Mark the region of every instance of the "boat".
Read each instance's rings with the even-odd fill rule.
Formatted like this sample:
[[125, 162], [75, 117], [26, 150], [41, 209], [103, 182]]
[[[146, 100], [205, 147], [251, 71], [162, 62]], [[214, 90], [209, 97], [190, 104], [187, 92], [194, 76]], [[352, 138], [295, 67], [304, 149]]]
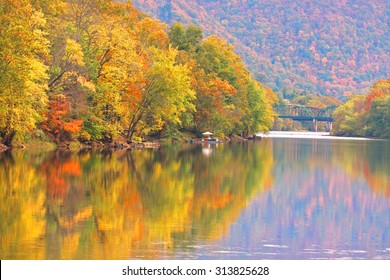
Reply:
[[203, 140], [202, 138], [202, 143], [209, 144], [215, 144], [222, 143], [222, 141], [216, 138], [204, 138]]

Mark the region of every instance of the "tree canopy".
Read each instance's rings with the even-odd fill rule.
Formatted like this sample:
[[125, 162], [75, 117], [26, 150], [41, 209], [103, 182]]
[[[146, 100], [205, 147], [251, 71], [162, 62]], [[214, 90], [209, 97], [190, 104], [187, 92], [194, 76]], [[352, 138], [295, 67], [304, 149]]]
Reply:
[[337, 109], [334, 114], [335, 122], [333, 134], [337, 135], [358, 136], [363, 136], [385, 138], [390, 138], [390, 77], [386, 80], [381, 80], [375, 83], [371, 89], [368, 95], [354, 95], [344, 104]]
[[0, 4], [0, 108], [0, 142], [10, 145], [15, 137], [22, 139], [36, 129], [44, 131], [57, 145], [75, 140], [89, 143], [93, 141], [112, 142], [121, 135], [131, 142], [133, 137], [170, 137], [176, 132], [185, 130], [195, 133], [205, 130], [212, 130], [222, 135], [245, 134], [268, 130], [272, 124], [273, 114], [272, 105], [274, 101], [273, 94], [253, 78], [231, 45], [216, 36], [204, 38], [202, 29], [192, 24], [185, 27], [180, 23], [174, 23], [171, 27], [136, 10], [131, 4], [105, 0], [34, 0], [6, 0]]

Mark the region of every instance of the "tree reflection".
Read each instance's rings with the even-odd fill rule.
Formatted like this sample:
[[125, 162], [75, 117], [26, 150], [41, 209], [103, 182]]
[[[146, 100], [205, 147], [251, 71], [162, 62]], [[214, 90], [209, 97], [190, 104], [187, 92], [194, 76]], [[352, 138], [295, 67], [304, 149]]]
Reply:
[[276, 162], [283, 162], [283, 167], [285, 171], [302, 172], [319, 168], [330, 171], [330, 177], [334, 177], [331, 171], [333, 165], [338, 167], [338, 169], [346, 172], [349, 176], [358, 180], [364, 180], [373, 192], [390, 198], [390, 174], [388, 171], [390, 164], [390, 141], [376, 141], [375, 143], [368, 141], [356, 141], [337, 140], [329, 141], [319, 140], [285, 139], [281, 141], [274, 140], [274, 156]]
[[[192, 256], [195, 245], [219, 241], [228, 236], [232, 226], [249, 203], [256, 197], [263, 205], [250, 236], [279, 238], [280, 243], [290, 238], [295, 240], [291, 249], [299, 252], [299, 247], [306, 248], [308, 242], [325, 247], [336, 246], [341, 237], [352, 243], [363, 234], [373, 237], [376, 233], [364, 233], [370, 222], [364, 218], [365, 213], [375, 208], [375, 195], [389, 197], [389, 142], [357, 142], [285, 140], [273, 140], [203, 147], [198, 145], [176, 146], [154, 150], [144, 150], [74, 153], [62, 151], [51, 153], [35, 154], [17, 151], [0, 154], [0, 216], [0, 259], [148, 259], [175, 258], [176, 254]], [[367, 183], [374, 195], [366, 195], [364, 188], [354, 189], [350, 178]], [[380, 217], [383, 206], [372, 215]], [[284, 187], [268, 190], [273, 184]], [[359, 205], [360, 212], [356, 214], [356, 201]], [[358, 223], [355, 216], [361, 217]], [[263, 192], [267, 195], [256, 196]], [[338, 222], [342, 217], [343, 223]]]
[[335, 163], [347, 172], [351, 177], [365, 180], [367, 184], [373, 192], [386, 197], [390, 200], [390, 174], [388, 169], [390, 165], [390, 141], [377, 141], [374, 146], [372, 143], [362, 142], [355, 143], [344, 147], [336, 146], [333, 153]]
[[212, 157], [205, 157], [198, 149], [194, 151], [194, 162], [193, 167], [195, 176], [194, 187], [195, 191], [194, 200], [193, 217], [194, 221], [198, 226], [198, 233], [202, 238], [209, 239], [218, 239], [228, 232], [229, 227], [238, 217], [241, 211], [245, 208], [247, 204], [256, 194], [270, 187], [273, 179], [271, 170], [273, 165], [272, 149], [271, 142], [263, 142], [261, 146], [253, 150], [252, 144], [248, 143], [232, 146], [223, 145], [217, 148], [222, 151], [216, 151]]
[[[257, 253], [258, 258], [268, 258], [289, 259], [358, 257], [365, 258], [384, 257], [389, 240], [388, 233], [388, 205], [389, 178], [388, 169], [390, 163], [388, 142], [344, 141], [331, 141], [307, 139], [273, 139], [275, 166], [275, 186], [265, 195], [259, 196], [252, 209], [244, 214], [228, 242], [244, 249], [250, 246], [250, 252]], [[236, 232], [247, 232], [243, 237]], [[251, 215], [255, 211], [256, 216]]]
[[39, 165], [40, 158], [36, 157], [33, 162], [29, 160], [25, 153], [19, 151], [12, 153], [0, 153], [0, 236], [0, 259], [45, 259], [44, 248], [39, 245], [45, 233], [45, 190], [41, 188], [44, 178], [37, 170], [36, 166]]
[[1, 154], [0, 178], [2, 202], [0, 209], [2, 215], [1, 226], [1, 259], [90, 259], [157, 258], [174, 257], [176, 250], [182, 251], [199, 240], [213, 240], [221, 238], [256, 194], [270, 187], [272, 183], [272, 147], [270, 142], [263, 142], [254, 150], [249, 144], [212, 147], [212, 153], [205, 157], [200, 146], [173, 147], [156, 151], [148, 150], [118, 151], [95, 153], [88, 152], [76, 153], [61, 151], [37, 156], [26, 153]]

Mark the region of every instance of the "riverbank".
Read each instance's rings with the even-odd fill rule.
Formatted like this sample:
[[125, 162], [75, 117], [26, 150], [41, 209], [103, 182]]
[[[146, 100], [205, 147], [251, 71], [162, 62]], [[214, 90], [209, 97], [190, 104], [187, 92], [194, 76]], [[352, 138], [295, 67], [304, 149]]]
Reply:
[[287, 138], [308, 139], [322, 139], [353, 140], [377, 140], [372, 138], [357, 137], [333, 136], [328, 132], [321, 132], [299, 131], [271, 131], [268, 133], [263, 133], [255, 134], [258, 136], [264, 138]]
[[[126, 141], [126, 138], [120, 137], [113, 142], [107, 143], [99, 142], [83, 143], [76, 141], [57, 145], [53, 142], [47, 140], [35, 139], [29, 140], [22, 144], [17, 144], [11, 148], [0, 143], [0, 153], [10, 149], [15, 149], [38, 150], [49, 151], [59, 149], [75, 151], [92, 149], [90, 150], [130, 149], [138, 149], [151, 148], [155, 149], [160, 147], [161, 145], [175, 143], [188, 143], [192, 140], [197, 139], [195, 135], [190, 135], [186, 134], [176, 140], [160, 139], [154, 139], [146, 141]], [[347, 140], [380, 140], [378, 139], [359, 137], [353, 137], [333, 136], [328, 132], [293, 131], [271, 131], [267, 133], [257, 133], [251, 138], [245, 138], [238, 136], [226, 137], [222, 139], [223, 144], [230, 142], [234, 143], [257, 139], [268, 138], [284, 138], [307, 139]]]
[[157, 139], [150, 140], [146, 141], [128, 141], [123, 137], [119, 137], [114, 141], [105, 143], [101, 142], [94, 141], [87, 143], [77, 141], [73, 141], [65, 143], [56, 143], [48, 139], [32, 138], [22, 142], [13, 143], [13, 146], [7, 146], [3, 144], [0, 144], [0, 153], [5, 151], [14, 149], [19, 150], [39, 150], [43, 151], [64, 150], [76, 151], [85, 150], [99, 150], [122, 149], [132, 149], [155, 148], [159, 148], [162, 143], [168, 142], [167, 140]]
[[[2, 152], [13, 149], [22, 150], [35, 150], [50, 151], [58, 149], [63, 150], [77, 151], [84, 150], [113, 150], [140, 149], [147, 149], [149, 148], [156, 149], [163, 145], [168, 145], [174, 143], [191, 143], [191, 139], [194, 143], [196, 139], [200, 139], [194, 134], [184, 133], [177, 139], [152, 139], [144, 140], [140, 139], [137, 141], [128, 141], [123, 137], [119, 137], [114, 141], [107, 143], [94, 141], [89, 143], [85, 143], [77, 141], [74, 141], [66, 143], [61, 143], [57, 144], [47, 139], [30, 139], [22, 143], [17, 143], [10, 148], [0, 143], [0, 152]], [[230, 137], [224, 137], [220, 138], [222, 143], [226, 143], [230, 142], [234, 143], [243, 142], [251, 140], [259, 140], [262, 138], [256, 135], [246, 138], [235, 135]]]

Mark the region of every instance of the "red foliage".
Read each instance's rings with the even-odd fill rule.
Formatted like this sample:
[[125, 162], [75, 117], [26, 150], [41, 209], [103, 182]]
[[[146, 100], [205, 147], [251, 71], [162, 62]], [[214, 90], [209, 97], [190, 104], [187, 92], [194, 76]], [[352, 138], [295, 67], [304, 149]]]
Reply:
[[63, 141], [69, 140], [72, 134], [78, 133], [82, 129], [83, 120], [72, 119], [69, 113], [70, 111], [70, 106], [67, 98], [60, 95], [54, 97], [50, 100], [48, 108], [48, 112], [44, 115], [45, 121], [41, 125], [42, 129], [48, 132], [53, 138], [56, 143]]
[[378, 89], [373, 89], [370, 94], [367, 95], [365, 105], [365, 110], [368, 111], [370, 110], [371, 106], [373, 100], [379, 97], [385, 96], [384, 95], [384, 93]]

